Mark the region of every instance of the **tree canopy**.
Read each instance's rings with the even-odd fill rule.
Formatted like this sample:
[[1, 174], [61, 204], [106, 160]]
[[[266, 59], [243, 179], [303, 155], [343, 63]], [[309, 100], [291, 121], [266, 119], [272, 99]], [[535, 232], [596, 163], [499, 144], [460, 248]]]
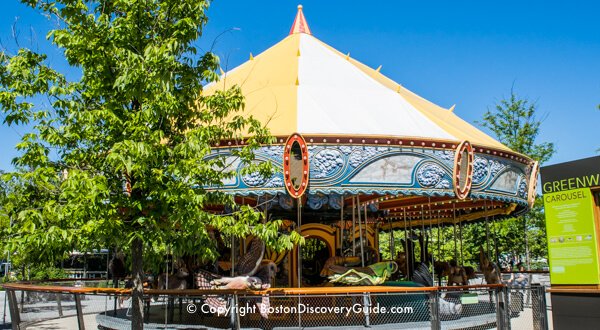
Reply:
[[[3, 175], [3, 181], [10, 185], [5, 212], [14, 220], [14, 226], [2, 229], [3, 241], [11, 252], [27, 255], [31, 262], [49, 262], [69, 251], [112, 246], [130, 246], [137, 251], [132, 265], [141, 269], [141, 248], [146, 254], [163, 253], [169, 245], [174, 254], [190, 253], [206, 259], [216, 258], [215, 244], [208, 234], [209, 227], [233, 236], [257, 235], [278, 249], [288, 248], [300, 238], [296, 234], [278, 235], [278, 223], [263, 223], [262, 214], [247, 206], [235, 208], [233, 198], [216, 189], [208, 190], [204, 187], [217, 186], [234, 175], [222, 157], [211, 157], [211, 148], [223, 140], [246, 141], [235, 153], [248, 170], [270, 176], [271, 164], [255, 162], [253, 151], [260, 145], [272, 142], [269, 133], [257, 120], [238, 114], [245, 104], [240, 89], [236, 87], [209, 95], [202, 94], [203, 85], [217, 80], [220, 69], [218, 58], [212, 52], [202, 52], [196, 44], [208, 19], [205, 13], [211, 1], [191, 0], [59, 0], [51, 1], [21, 0], [34, 9], [59, 21], [59, 26], [46, 34], [50, 41], [62, 51], [70, 66], [80, 71], [78, 79], [71, 80], [47, 63], [47, 56], [28, 49], [3, 49], [0, 55], [0, 102], [6, 125], [26, 124], [32, 128], [16, 147], [22, 153], [12, 162], [17, 170]], [[226, 215], [208, 212], [207, 205], [230, 205], [236, 212]]]
[[[498, 139], [508, 147], [537, 161], [542, 164], [551, 158], [555, 151], [554, 144], [550, 142], [536, 142], [542, 121], [536, 117], [537, 105], [529, 100], [518, 96], [512, 89], [509, 98], [500, 100], [493, 110], [489, 110], [484, 114], [483, 119], [479, 124], [491, 130]], [[547, 258], [547, 249], [545, 229], [545, 221], [541, 199], [537, 197], [532, 209], [527, 213], [517, 218], [513, 218], [500, 222], [500, 232], [498, 240], [502, 239], [504, 243], [503, 251], [514, 259], [525, 256], [529, 264], [531, 252], [536, 258]]]

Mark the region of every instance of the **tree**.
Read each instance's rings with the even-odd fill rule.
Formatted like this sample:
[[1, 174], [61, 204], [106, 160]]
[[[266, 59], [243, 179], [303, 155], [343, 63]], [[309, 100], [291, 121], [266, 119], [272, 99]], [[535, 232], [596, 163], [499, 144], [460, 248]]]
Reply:
[[536, 118], [537, 105], [524, 98], [519, 98], [511, 89], [511, 94], [509, 98], [500, 100], [493, 110], [488, 110], [483, 117], [483, 121], [477, 123], [492, 131], [498, 140], [513, 150], [540, 162], [540, 164], [544, 163], [553, 155], [555, 151], [553, 143], [547, 142], [536, 143], [542, 121]]
[[80, 72], [79, 79], [71, 80], [47, 64], [46, 56], [24, 48], [12, 53], [5, 48], [0, 55], [0, 103], [7, 125], [29, 124], [35, 128], [25, 135], [17, 148], [22, 154], [13, 161], [17, 170], [2, 177], [15, 186], [10, 211], [15, 225], [3, 231], [2, 236], [11, 238], [9, 248], [12, 252], [27, 253], [40, 261], [46, 261], [74, 249], [86, 249], [110, 246], [129, 246], [132, 254], [133, 298], [132, 329], [143, 328], [142, 293], [143, 255], [164, 252], [169, 245], [174, 254], [193, 253], [204, 259], [216, 258], [215, 246], [208, 233], [208, 226], [232, 236], [257, 235], [278, 249], [289, 248], [300, 239], [298, 235], [278, 236], [278, 223], [262, 223], [262, 214], [246, 206], [238, 207], [234, 214], [218, 215], [206, 211], [207, 205], [234, 205], [233, 198], [218, 190], [208, 190], [203, 187], [218, 186], [233, 175], [222, 157], [209, 157], [212, 147], [223, 140], [247, 140], [235, 153], [248, 170], [267, 176], [273, 171], [269, 163], [255, 163], [253, 151], [260, 145], [271, 142], [268, 131], [252, 117], [245, 118], [237, 112], [245, 106], [240, 89], [235, 87], [209, 96], [201, 93], [203, 84], [216, 80], [219, 69], [218, 57], [209, 52], [201, 54], [196, 43], [207, 20], [206, 11], [210, 1], [192, 0], [57, 0], [53, 1], [21, 0], [27, 5], [57, 19], [61, 25], [47, 34], [51, 42], [62, 51], [69, 64]]
[[[554, 144], [549, 142], [536, 142], [542, 121], [536, 118], [537, 105], [524, 98], [520, 98], [512, 89], [510, 98], [500, 100], [493, 110], [489, 110], [484, 114], [483, 119], [479, 124], [491, 130], [498, 139], [508, 147], [537, 161], [541, 164], [549, 160], [555, 151]], [[530, 212], [516, 219], [508, 219], [501, 224], [500, 232], [504, 234], [503, 239], [510, 233], [514, 231], [515, 221], [523, 223], [524, 249], [522, 240], [510, 240], [504, 248], [512, 247], [512, 253], [519, 253], [524, 252], [529, 268], [530, 261], [529, 254], [531, 250], [529, 244], [531, 237], [536, 237], [534, 245], [536, 256], [543, 257], [547, 256], [545, 225], [543, 206], [538, 197]]]

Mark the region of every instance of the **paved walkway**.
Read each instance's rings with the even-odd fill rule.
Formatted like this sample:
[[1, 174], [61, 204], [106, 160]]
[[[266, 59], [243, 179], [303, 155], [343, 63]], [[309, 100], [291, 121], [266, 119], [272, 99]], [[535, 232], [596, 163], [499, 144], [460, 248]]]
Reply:
[[[78, 329], [77, 316], [71, 316], [69, 317], [65, 317], [63, 318], [50, 320], [36, 323], [25, 328], [28, 329], [54, 330], [60, 329], [69, 330], [74, 329]], [[96, 320], [96, 314], [89, 315], [85, 315], [84, 318], [85, 329], [97, 329], [98, 327]]]
[[11, 323], [10, 312], [8, 306], [8, 301], [6, 301], [6, 314], [4, 314], [5, 300], [5, 291], [1, 290], [3, 291], [0, 291], [0, 317], [2, 317], [2, 319], [0, 319], [0, 329], [10, 329], [11, 327]]

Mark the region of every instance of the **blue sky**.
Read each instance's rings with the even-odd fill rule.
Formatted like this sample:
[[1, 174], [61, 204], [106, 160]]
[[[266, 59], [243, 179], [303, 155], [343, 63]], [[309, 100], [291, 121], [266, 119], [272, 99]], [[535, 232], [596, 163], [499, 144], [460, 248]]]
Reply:
[[[593, 2], [513, 1], [493, 2], [471, 1], [466, 2], [432, 1], [302, 1], [306, 17], [314, 36], [371, 67], [383, 66], [381, 72], [416, 93], [444, 107], [456, 104], [456, 113], [470, 123], [482, 118], [484, 112], [502, 98], [508, 96], [513, 85], [515, 92], [537, 103], [539, 117], [545, 117], [538, 140], [556, 143], [557, 151], [550, 164], [598, 155], [600, 116], [597, 106], [600, 102], [600, 25], [598, 21], [600, 3]], [[298, 1], [217, 1], [209, 9], [209, 22], [199, 43], [206, 51], [216, 39], [214, 50], [221, 58], [223, 65], [232, 68], [247, 60], [250, 52], [256, 55], [286, 37], [295, 15]], [[11, 26], [17, 16], [21, 46], [33, 46], [49, 53], [50, 63], [64, 70], [68, 70], [60, 51], [52, 49], [44, 40], [48, 28], [52, 26], [45, 18], [15, 1], [5, 1], [0, 16], [0, 40], [6, 45], [12, 45]], [[11, 169], [10, 161], [16, 154], [13, 147], [27, 128], [22, 126], [16, 129], [0, 126], [0, 169]], [[77, 71], [70, 71], [69, 76], [75, 76]]]

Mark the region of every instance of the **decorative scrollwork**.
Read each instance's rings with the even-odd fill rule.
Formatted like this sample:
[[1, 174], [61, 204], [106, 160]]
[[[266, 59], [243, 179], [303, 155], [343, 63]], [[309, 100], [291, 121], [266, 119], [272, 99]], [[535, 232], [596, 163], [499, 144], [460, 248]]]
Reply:
[[433, 163], [429, 163], [420, 167], [417, 173], [417, 179], [421, 186], [426, 187], [434, 187], [442, 182], [445, 172], [439, 165]]
[[443, 150], [445, 151], [442, 151], [440, 157], [445, 160], [452, 161], [453, 161], [455, 155], [454, 151], [447, 150]]
[[312, 160], [311, 173], [311, 177], [316, 178], [324, 178], [332, 175], [341, 170], [344, 164], [344, 160], [340, 151], [333, 149], [328, 148], [320, 151], [316, 154]]
[[525, 177], [521, 177], [517, 192], [519, 197], [526, 199], [527, 199], [528, 191], [527, 183], [526, 182]]
[[487, 159], [484, 158], [479, 156], [475, 156], [474, 165], [473, 182], [474, 184], [478, 184], [484, 181], [488, 174], [488, 163]]
[[262, 186], [267, 182], [267, 178], [266, 178], [258, 172], [251, 172], [253, 173], [248, 173], [242, 176], [242, 179], [245, 184], [251, 187], [255, 187]]
[[334, 209], [339, 210], [342, 208], [342, 195], [335, 193], [331, 193], [329, 196], [329, 201], [328, 203], [330, 207]]
[[269, 147], [264, 147], [260, 149], [258, 149], [271, 158], [277, 160], [282, 159], [284, 150], [283, 146], [267, 146]]
[[495, 160], [491, 160], [489, 161], [490, 165], [490, 172], [493, 177], [507, 166], [503, 164], [500, 162]]
[[339, 149], [341, 152], [347, 155], [348, 155], [353, 152], [353, 147], [351, 146], [340, 146]]
[[284, 186], [283, 179], [280, 174], [279, 174], [271, 177], [264, 185], [264, 187], [269, 188], [273, 188], [282, 187]]
[[357, 167], [362, 164], [366, 160], [375, 156], [379, 153], [378, 152], [377, 148], [373, 147], [366, 146], [364, 147], [354, 148], [354, 149], [349, 158], [349, 164], [354, 167]]
[[278, 203], [280, 207], [286, 210], [291, 210], [294, 204], [294, 200], [288, 195], [282, 195], [279, 195]]
[[319, 209], [324, 205], [328, 203], [328, 196], [323, 194], [318, 194], [314, 195], [309, 195], [307, 201], [307, 203], [308, 207], [314, 210], [318, 210]]

